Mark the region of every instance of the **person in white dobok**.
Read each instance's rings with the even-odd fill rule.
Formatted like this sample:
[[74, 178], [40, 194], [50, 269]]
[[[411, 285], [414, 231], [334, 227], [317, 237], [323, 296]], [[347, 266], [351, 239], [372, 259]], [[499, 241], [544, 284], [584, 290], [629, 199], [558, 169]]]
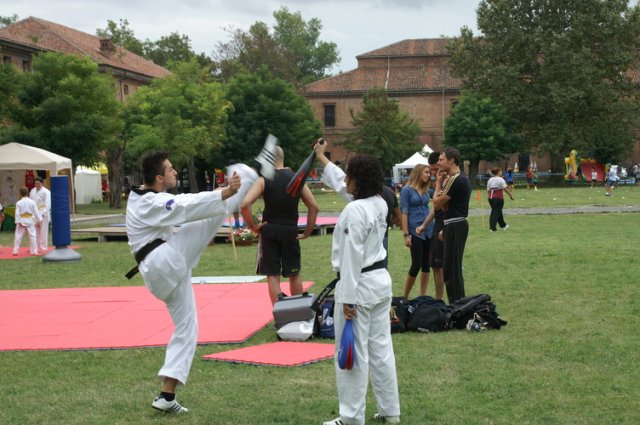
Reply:
[[[336, 348], [335, 365], [339, 404], [339, 416], [323, 425], [364, 424], [368, 381], [370, 376], [377, 407], [374, 419], [386, 423], [400, 423], [400, 409], [394, 351], [390, 331], [389, 321], [392, 293], [390, 276], [384, 265], [386, 254], [383, 243], [387, 225], [386, 217], [388, 210], [387, 204], [382, 197], [383, 185], [382, 168], [378, 159], [365, 155], [358, 155], [350, 159], [345, 173], [338, 167], [330, 162], [324, 153], [327, 146], [327, 142], [315, 144], [316, 157], [323, 167], [323, 182], [334, 189], [346, 199], [351, 199], [341, 213], [333, 233], [332, 252], [332, 267], [340, 275], [336, 286], [334, 318]], [[338, 349], [346, 320], [352, 320], [355, 334], [355, 358], [352, 370], [341, 370], [338, 363]]]
[[42, 221], [36, 225], [36, 237], [39, 250], [46, 252], [48, 248], [48, 231], [50, 219], [51, 201], [51, 195], [50, 190], [43, 186], [43, 179], [39, 176], [35, 178], [35, 187], [31, 189], [29, 196], [36, 204], [42, 216]]
[[21, 199], [16, 203], [15, 210], [15, 235], [13, 251], [13, 255], [17, 257], [24, 234], [27, 233], [30, 241], [30, 252], [33, 256], [38, 254], [38, 246], [36, 238], [36, 224], [42, 220], [42, 216], [37, 206], [33, 200], [28, 197], [29, 191], [25, 186], [20, 189]]
[[[197, 344], [198, 327], [195, 297], [191, 282], [192, 270], [198, 262], [202, 253], [230, 213], [237, 210], [244, 196], [258, 176], [256, 171], [244, 164], [238, 164], [230, 169], [229, 185], [218, 190], [201, 192], [196, 194], [172, 194], [165, 191], [176, 187], [176, 171], [169, 160], [167, 151], [151, 151], [142, 158], [143, 186], [130, 192], [127, 205], [126, 226], [129, 245], [138, 265], [126, 275], [130, 278], [139, 270], [146, 286], [153, 295], [165, 303], [175, 328], [167, 347], [164, 364], [158, 373], [162, 383], [161, 393], [152, 402], [153, 408], [169, 413], [187, 413], [188, 409], [179, 404], [175, 397], [176, 386], [186, 384]], [[261, 162], [261, 156], [256, 160], [262, 164], [260, 171], [265, 177], [273, 175], [273, 162]], [[264, 145], [271, 159], [275, 146], [275, 137]], [[180, 231], [174, 234], [171, 227], [181, 225]]]

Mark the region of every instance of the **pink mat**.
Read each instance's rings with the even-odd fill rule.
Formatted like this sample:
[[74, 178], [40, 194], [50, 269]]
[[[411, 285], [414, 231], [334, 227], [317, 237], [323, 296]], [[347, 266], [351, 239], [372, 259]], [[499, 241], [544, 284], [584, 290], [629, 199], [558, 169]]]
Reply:
[[258, 365], [281, 366], [297, 366], [315, 362], [334, 357], [335, 344], [303, 342], [275, 342], [217, 353], [203, 356], [202, 358], [206, 360], [215, 360], [236, 363], [245, 363]]
[[[134, 287], [117, 287], [17, 290], [0, 291], [0, 351], [15, 350], [66, 350], [124, 348], [166, 345], [173, 331], [173, 325], [164, 304], [151, 295], [144, 286]], [[239, 284], [194, 285], [199, 317], [199, 344], [244, 342], [272, 320], [272, 308], [265, 283], [245, 283]], [[304, 282], [305, 290], [311, 286], [313, 282]], [[283, 289], [288, 293], [288, 283], [282, 283]]]

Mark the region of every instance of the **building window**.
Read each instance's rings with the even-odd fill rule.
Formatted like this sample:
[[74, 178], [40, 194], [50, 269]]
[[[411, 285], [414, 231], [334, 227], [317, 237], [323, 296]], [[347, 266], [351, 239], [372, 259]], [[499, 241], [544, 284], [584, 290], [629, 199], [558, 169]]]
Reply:
[[335, 127], [335, 105], [333, 104], [327, 104], [325, 105], [324, 106], [324, 119], [325, 127]]
[[123, 87], [123, 92], [125, 96], [128, 96], [129, 94], [129, 88], [127, 84], [124, 84]]
[[31, 72], [31, 62], [28, 60], [23, 60], [22, 63], [23, 72]]
[[3, 64], [6, 65], [11, 63], [11, 57], [9, 56], [3, 56]]

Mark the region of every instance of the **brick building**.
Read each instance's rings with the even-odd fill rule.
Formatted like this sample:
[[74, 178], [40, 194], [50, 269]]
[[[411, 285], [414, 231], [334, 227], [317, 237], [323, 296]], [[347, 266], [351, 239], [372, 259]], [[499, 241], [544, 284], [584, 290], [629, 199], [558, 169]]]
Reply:
[[[341, 139], [340, 134], [352, 129], [350, 109], [356, 113], [361, 110], [363, 95], [370, 89], [383, 87], [387, 90], [389, 97], [398, 101], [401, 109], [411, 115], [422, 126], [419, 140], [433, 149], [440, 149], [442, 145], [444, 122], [461, 90], [461, 80], [451, 77], [447, 60], [446, 45], [449, 39], [416, 39], [404, 40], [357, 56], [358, 67], [351, 71], [311, 83], [305, 87], [303, 94], [312, 106], [315, 116], [322, 121], [325, 136], [329, 142]], [[348, 157], [348, 152], [332, 144], [331, 151], [332, 160], [344, 161]]]
[[[317, 81], [305, 86], [303, 94], [312, 106], [315, 116], [322, 122], [325, 136], [330, 142], [342, 139], [340, 134], [352, 130], [350, 109], [356, 113], [362, 109], [362, 97], [369, 89], [382, 87], [387, 89], [389, 97], [398, 101], [401, 109], [417, 120], [422, 130], [418, 140], [435, 150], [440, 150], [442, 146], [444, 122], [462, 89], [462, 81], [451, 76], [447, 60], [449, 56], [446, 50], [446, 45], [450, 39], [446, 38], [436, 39], [414, 39], [404, 40], [357, 56], [358, 67], [353, 70]], [[497, 164], [504, 168], [511, 166], [517, 161], [522, 168], [533, 161], [539, 170], [551, 169], [549, 156], [534, 157], [524, 154], [515, 154]], [[348, 158], [349, 152], [332, 144], [331, 153], [332, 161], [343, 161]], [[640, 141], [636, 141], [630, 157], [622, 166], [629, 166], [640, 161]], [[634, 69], [629, 75], [635, 83], [640, 83], [640, 73]], [[482, 161], [479, 168], [480, 173], [493, 165]]]
[[21, 71], [32, 72], [32, 56], [39, 52], [55, 52], [87, 56], [97, 63], [99, 72], [110, 73], [114, 78], [117, 86], [117, 98], [124, 103], [141, 86], [148, 85], [153, 78], [163, 77], [170, 74], [168, 70], [123, 48], [112, 43], [111, 39], [104, 39], [61, 25], [38, 18], [30, 17], [0, 29], [0, 53], [4, 64], [10, 63], [16, 65]]

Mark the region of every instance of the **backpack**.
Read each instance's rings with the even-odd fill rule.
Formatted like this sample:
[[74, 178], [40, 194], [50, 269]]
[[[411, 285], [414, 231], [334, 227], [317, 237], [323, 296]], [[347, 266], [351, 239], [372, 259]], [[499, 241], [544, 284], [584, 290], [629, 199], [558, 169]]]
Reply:
[[407, 327], [410, 330], [428, 333], [429, 332], [436, 332], [448, 330], [451, 326], [450, 319], [450, 309], [442, 300], [433, 298], [429, 296], [419, 296], [409, 302], [408, 310], [410, 315], [408, 322]]
[[450, 306], [452, 326], [458, 329], [465, 329], [470, 321], [478, 323], [480, 328], [485, 329], [499, 329], [508, 323], [501, 319], [496, 310], [496, 305], [491, 301], [491, 296], [486, 294], [480, 294], [475, 296], [465, 297], [453, 302]]
[[389, 313], [390, 319], [391, 333], [401, 333], [407, 331], [407, 323], [409, 316], [408, 308], [408, 304], [407, 300], [403, 297], [394, 297], [393, 296]]

